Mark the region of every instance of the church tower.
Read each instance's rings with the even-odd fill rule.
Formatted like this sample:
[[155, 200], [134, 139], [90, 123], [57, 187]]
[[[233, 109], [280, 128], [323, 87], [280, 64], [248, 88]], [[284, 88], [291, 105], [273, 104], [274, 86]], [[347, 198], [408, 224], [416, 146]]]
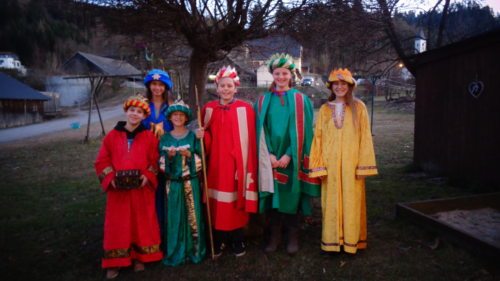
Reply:
[[414, 49], [415, 53], [421, 53], [426, 51], [426, 39], [424, 33], [422, 29], [420, 29], [418, 34], [416, 36], [414, 45]]

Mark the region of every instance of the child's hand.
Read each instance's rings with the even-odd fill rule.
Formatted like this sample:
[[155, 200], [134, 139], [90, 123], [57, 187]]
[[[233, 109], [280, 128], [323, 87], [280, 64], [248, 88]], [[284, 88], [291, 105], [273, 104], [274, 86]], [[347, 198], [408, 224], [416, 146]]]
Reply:
[[191, 153], [187, 148], [183, 148], [179, 150], [179, 152], [181, 155], [186, 157], [189, 158], [191, 157]]
[[270, 155], [270, 159], [272, 168], [276, 168], [279, 167], [278, 162], [275, 155], [271, 154]]
[[282, 168], [286, 168], [290, 162], [291, 158], [291, 157], [285, 154], [285, 155], [282, 156], [278, 162], [278, 167]]
[[174, 147], [169, 147], [168, 150], [168, 154], [169, 158], [171, 158], [175, 156], [176, 155], [176, 151]]
[[200, 129], [199, 127], [196, 131], [196, 133], [195, 133], [197, 138], [200, 139], [204, 137], [204, 129], [202, 126]]
[[148, 182], [148, 180], [146, 176], [145, 175], [141, 175], [140, 177], [142, 181], [141, 186], [142, 187], [146, 186], [146, 185]]

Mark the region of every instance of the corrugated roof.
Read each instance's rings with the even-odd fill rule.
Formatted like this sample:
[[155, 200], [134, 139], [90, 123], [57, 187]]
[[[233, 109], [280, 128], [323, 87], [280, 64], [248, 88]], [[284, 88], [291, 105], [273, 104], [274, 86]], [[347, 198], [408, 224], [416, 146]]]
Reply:
[[245, 42], [249, 49], [249, 53], [253, 60], [266, 60], [270, 58], [273, 54], [278, 53], [287, 53], [294, 57], [301, 57], [301, 46], [296, 40], [291, 37], [287, 35], [273, 35], [265, 38], [252, 40]]
[[0, 99], [17, 100], [49, 100], [49, 98], [25, 84], [5, 74], [0, 72]]
[[[68, 72], [76, 74], [87, 74], [90, 72], [98, 72], [99, 74], [110, 75], [143, 75], [140, 71], [131, 65], [127, 62], [99, 56], [87, 53], [82, 52], [78, 52], [65, 63], [62, 67]], [[73, 60], [84, 60], [91, 64], [94, 67], [89, 67], [86, 69], [68, 69], [68, 68]], [[81, 73], [74, 73], [79, 72]]]
[[223, 59], [215, 62], [209, 63], [207, 69], [207, 73], [212, 74], [216, 74], [217, 72], [221, 67], [229, 65], [230, 66], [235, 67], [240, 77], [240, 79], [243, 74], [255, 76], [256, 75], [254, 71], [247, 65], [243, 64], [245, 63], [241, 61], [236, 62], [234, 59], [229, 56], [227, 56]]

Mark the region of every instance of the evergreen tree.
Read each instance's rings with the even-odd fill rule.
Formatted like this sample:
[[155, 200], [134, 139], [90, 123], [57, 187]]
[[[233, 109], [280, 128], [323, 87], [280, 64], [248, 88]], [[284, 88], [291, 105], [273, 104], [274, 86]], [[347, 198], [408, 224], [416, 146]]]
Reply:
[[85, 30], [90, 26], [89, 21], [85, 19], [85, 10], [80, 9], [82, 4], [67, 0], [32, 0], [21, 6], [18, 0], [2, 0], [0, 3], [0, 21], [2, 28], [2, 32], [0, 32], [0, 50], [16, 53], [24, 64], [29, 66], [42, 65], [45, 61], [45, 57], [52, 53], [56, 52], [57, 41], [72, 40], [79, 42], [86, 42], [88, 38]]

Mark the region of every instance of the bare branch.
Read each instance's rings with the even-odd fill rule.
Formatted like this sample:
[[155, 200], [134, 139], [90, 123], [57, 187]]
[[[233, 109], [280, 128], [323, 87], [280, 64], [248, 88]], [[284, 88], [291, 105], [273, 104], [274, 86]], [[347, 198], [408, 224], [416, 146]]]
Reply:
[[437, 41], [437, 47], [439, 47], [442, 45], [443, 33], [445, 27], [448, 14], [449, 10], [450, 0], [445, 0], [445, 4], [443, 8], [442, 15], [439, 27]]

